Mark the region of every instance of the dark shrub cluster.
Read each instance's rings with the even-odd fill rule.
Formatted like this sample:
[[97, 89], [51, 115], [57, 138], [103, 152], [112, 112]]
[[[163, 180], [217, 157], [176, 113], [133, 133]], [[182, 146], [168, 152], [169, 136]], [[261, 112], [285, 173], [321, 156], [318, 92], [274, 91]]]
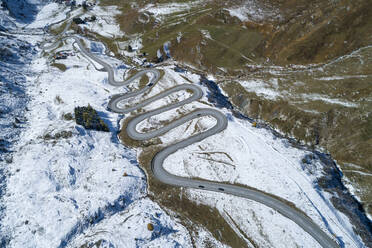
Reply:
[[63, 119], [69, 121], [74, 120], [74, 118], [72, 114], [73, 113], [65, 113], [67, 114], [63, 114], [62, 117]]
[[62, 138], [65, 139], [72, 137], [73, 133], [70, 131], [62, 131], [58, 133], [57, 133], [54, 135], [49, 134], [49, 133], [43, 136], [42, 138], [45, 140], [57, 140]]
[[74, 111], [75, 115], [75, 119], [77, 124], [84, 126], [85, 129], [90, 129], [94, 130], [101, 131], [109, 132], [109, 128], [99, 116], [97, 112], [89, 105], [86, 107], [75, 107]]

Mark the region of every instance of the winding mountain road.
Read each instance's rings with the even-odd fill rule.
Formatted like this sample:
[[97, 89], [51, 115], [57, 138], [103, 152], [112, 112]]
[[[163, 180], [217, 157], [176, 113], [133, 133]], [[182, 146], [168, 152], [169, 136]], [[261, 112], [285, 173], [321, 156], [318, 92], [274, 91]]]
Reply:
[[[143, 120], [200, 99], [203, 95], [202, 91], [198, 86], [190, 84], [182, 84], [162, 92], [132, 107], [127, 108], [121, 107], [121, 103], [131, 98], [135, 97], [144, 93], [156, 84], [160, 78], [160, 74], [158, 70], [154, 69], [148, 69], [139, 72], [129, 79], [125, 81], [116, 81], [114, 77], [114, 69], [110, 65], [87, 50], [80, 41], [79, 37], [75, 36], [61, 37], [68, 30], [66, 29], [58, 36], [58, 40], [51, 45], [47, 46], [43, 44], [43, 49], [52, 49], [56, 48], [61, 40], [72, 38], [78, 46], [82, 54], [103, 66], [104, 70], [108, 73], [108, 81], [110, 85], [117, 86], [126, 86], [132, 83], [137, 79], [147, 74], [152, 74], [150, 82], [143, 88], [133, 92], [122, 94], [114, 95], [109, 102], [108, 107], [111, 111], [118, 113], [128, 113], [145, 106], [157, 100], [179, 91], [188, 90], [192, 92], [191, 96], [181, 101], [167, 105], [145, 113], [140, 114], [132, 119], [127, 125], [126, 130], [129, 137], [135, 140], [145, 140], [157, 137], [195, 118], [206, 116], [213, 117], [217, 122], [213, 127], [205, 131], [191, 136], [184, 140], [169, 145], [156, 154], [152, 160], [151, 167], [153, 173], [156, 179], [166, 184], [181, 187], [185, 187], [205, 190], [219, 192], [249, 199], [263, 204], [277, 211], [294, 222], [313, 237], [323, 248], [336, 248], [340, 246], [308, 217], [301, 212], [281, 201], [271, 196], [256, 190], [229, 184], [199, 180], [177, 176], [171, 174], [163, 168], [163, 162], [170, 154], [222, 131], [227, 127], [228, 122], [226, 116], [219, 111], [209, 108], [198, 109], [158, 129], [145, 133], [141, 133], [136, 130], [136, 126]], [[68, 23], [66, 27], [70, 27]]]

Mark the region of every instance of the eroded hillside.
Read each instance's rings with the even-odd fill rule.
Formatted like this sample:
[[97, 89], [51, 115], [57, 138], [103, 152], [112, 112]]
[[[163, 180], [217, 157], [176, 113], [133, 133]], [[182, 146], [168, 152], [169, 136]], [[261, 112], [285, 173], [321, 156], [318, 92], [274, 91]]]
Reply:
[[[357, 195], [361, 197], [370, 214], [371, 197], [369, 193], [372, 162], [371, 98], [372, 88], [370, 84], [372, 72], [371, 55], [372, 5], [367, 0], [349, 1], [327, 1], [323, 0], [303, 1], [264, 1], [243, 0], [239, 1], [141, 1], [123, 3], [121, 7], [122, 13], [116, 17], [127, 37], [115, 43], [110, 42], [117, 54], [121, 54], [120, 45], [135, 36], [141, 40], [140, 51], [149, 54], [148, 61], [159, 62], [159, 58], [170, 57], [182, 63], [184, 67], [215, 76], [217, 81], [229, 96], [235, 106], [249, 116], [266, 122], [284, 134], [297, 139], [301, 142], [330, 152], [342, 167], [344, 173], [351, 181]], [[108, 5], [113, 1], [102, 1]]]

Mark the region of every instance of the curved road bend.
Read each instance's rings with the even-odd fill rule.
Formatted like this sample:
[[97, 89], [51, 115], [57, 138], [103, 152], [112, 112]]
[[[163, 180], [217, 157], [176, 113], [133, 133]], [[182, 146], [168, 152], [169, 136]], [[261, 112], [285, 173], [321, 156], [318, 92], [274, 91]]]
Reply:
[[[151, 167], [155, 177], [160, 181], [166, 184], [181, 187], [185, 187], [225, 193], [249, 199], [263, 204], [277, 211], [297, 224], [308, 233], [324, 248], [339, 248], [338, 244], [307, 216], [281, 201], [273, 197], [256, 190], [238, 186], [222, 183], [199, 180], [172, 175], [163, 168], [164, 160], [171, 154], [194, 143], [199, 142], [206, 138], [222, 131], [227, 128], [227, 119], [224, 114], [214, 109], [207, 108], [199, 109], [184, 116], [156, 130], [146, 133], [140, 133], [136, 130], [136, 126], [142, 121], [150, 117], [178, 107], [199, 99], [203, 96], [202, 91], [198, 86], [190, 84], [183, 84], [167, 90], [147, 99], [133, 107], [125, 108], [120, 107], [120, 103], [128, 99], [142, 94], [151, 87], [156, 84], [160, 77], [159, 71], [155, 69], [148, 69], [139, 72], [129, 79], [124, 81], [116, 81], [114, 78], [114, 70], [110, 65], [88, 51], [82, 44], [78, 36], [64, 37], [64, 39], [73, 38], [81, 51], [84, 55], [103, 66], [108, 75], [108, 83], [114, 86], [125, 86], [146, 74], [150, 72], [153, 76], [148, 84], [143, 88], [134, 92], [115, 95], [111, 99], [107, 107], [112, 111], [118, 113], [128, 113], [169, 95], [175, 92], [183, 90], [192, 90], [192, 95], [184, 100], [138, 115], [128, 123], [126, 130], [129, 137], [135, 140], [145, 140], [157, 137], [195, 118], [206, 116], [210, 116], [216, 119], [217, 123], [212, 128], [166, 147], [155, 155], [151, 163]], [[58, 46], [59, 41], [52, 45], [43, 49], [52, 49]], [[63, 33], [68, 29], [66, 28]]]

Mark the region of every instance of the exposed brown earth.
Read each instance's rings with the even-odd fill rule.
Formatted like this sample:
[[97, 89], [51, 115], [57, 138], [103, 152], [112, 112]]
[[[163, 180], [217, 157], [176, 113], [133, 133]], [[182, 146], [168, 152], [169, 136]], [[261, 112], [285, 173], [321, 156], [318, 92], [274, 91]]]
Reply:
[[[290, 136], [317, 147], [325, 148], [340, 164], [347, 178], [351, 180], [367, 211], [372, 214], [371, 176], [372, 170], [372, 136], [371, 101], [368, 97], [372, 94], [371, 79], [372, 75], [371, 48], [353, 58], [343, 60], [325, 68], [325, 73], [321, 71], [322, 64], [326, 64], [335, 59], [372, 44], [372, 5], [367, 1], [316, 1], [273, 1], [261, 3], [265, 7], [279, 10], [279, 16], [273, 16], [260, 21], [249, 21], [242, 23], [235, 17], [230, 17], [226, 10], [215, 10], [204, 16], [197, 18], [193, 27], [186, 30], [180, 42], [172, 41], [171, 52], [175, 59], [196, 66], [201, 69], [221, 76], [222, 87], [228, 94], [235, 105], [247, 115], [270, 123], [273, 127]], [[357, 107], [348, 107], [319, 100], [289, 99], [284, 94], [276, 99], [269, 99], [243, 88], [236, 81], [247, 79], [259, 79], [267, 81], [275, 78], [279, 80], [281, 92], [286, 91], [293, 95], [308, 94], [316, 94], [357, 103]], [[314, 65], [320, 70], [302, 72], [303, 68], [288, 70], [287, 66], [294, 68], [293, 65]], [[267, 66], [283, 66], [284, 71], [280, 76], [268, 72]], [[340, 76], [345, 78], [328, 81], [314, 80], [315, 76], [322, 77]], [[200, 29], [208, 30], [213, 41], [204, 37]], [[294, 88], [293, 84], [300, 81], [305, 85]], [[244, 59], [242, 54], [250, 60]]]
[[279, 23], [272, 22], [272, 32], [267, 32], [267, 36], [262, 50], [264, 55], [272, 59], [276, 63], [284, 64], [291, 63], [297, 64], [314, 63], [321, 63], [333, 58], [341, 56], [351, 52], [361, 47], [372, 44], [371, 30], [372, 26], [372, 6], [369, 1], [365, 0], [349, 1], [334, 1], [314, 0], [312, 1], [278, 1], [278, 7], [281, 11], [283, 18]]
[[[330, 152], [354, 187], [366, 210], [372, 215], [372, 176], [372, 85], [372, 5], [369, 0], [340, 1], [320, 0], [303, 0], [221, 1], [202, 1], [200, 5], [185, 12], [167, 15], [160, 23], [151, 15], [147, 24], [139, 23], [138, 19], [142, 14], [139, 9], [149, 3], [145, 1], [136, 1], [136, 6], [126, 3], [122, 7], [123, 15], [117, 17], [122, 29], [128, 35], [141, 33], [144, 48], [140, 51], [149, 53], [150, 60], [155, 57], [157, 50], [161, 51], [164, 43], [170, 41], [171, 56], [177, 61], [193, 66], [201, 71], [217, 76], [219, 85], [223, 88], [235, 106], [247, 115], [270, 124], [276, 129], [287, 135], [313, 146]], [[241, 22], [237, 17], [232, 17], [226, 8], [239, 7], [246, 5], [257, 7], [257, 13], [262, 10], [262, 16], [248, 16], [248, 21]], [[270, 98], [242, 85], [242, 81], [252, 82], [259, 81], [278, 94], [275, 98]], [[274, 79], [277, 85], [269, 85]], [[155, 2], [162, 3], [170, 1], [164, 0]]]

